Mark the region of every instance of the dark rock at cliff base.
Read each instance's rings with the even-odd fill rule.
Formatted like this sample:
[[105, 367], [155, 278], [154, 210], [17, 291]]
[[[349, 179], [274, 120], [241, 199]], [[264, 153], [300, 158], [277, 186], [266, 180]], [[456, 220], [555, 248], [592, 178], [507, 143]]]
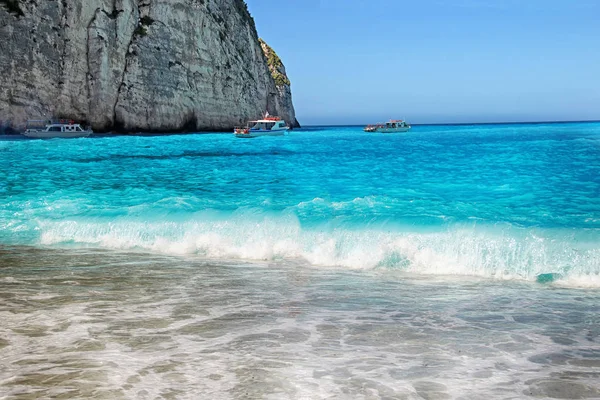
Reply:
[[11, 7], [0, 1], [0, 68], [2, 75], [0, 82], [0, 119], [13, 121], [16, 126], [23, 126], [26, 119], [39, 119], [59, 116], [89, 123], [95, 131], [145, 131], [160, 132], [227, 130], [269, 112], [281, 116], [292, 126], [297, 126], [289, 85], [279, 86], [271, 73], [252, 19], [243, 0], [173, 0], [165, 3], [152, 0], [49, 1], [39, 0], [10, 0]]

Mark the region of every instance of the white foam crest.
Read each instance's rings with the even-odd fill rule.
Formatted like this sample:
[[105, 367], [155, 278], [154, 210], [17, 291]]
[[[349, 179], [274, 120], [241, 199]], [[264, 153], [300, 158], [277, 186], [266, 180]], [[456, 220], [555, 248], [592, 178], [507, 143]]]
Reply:
[[274, 217], [252, 217], [241, 215], [223, 219], [212, 219], [181, 222], [144, 222], [140, 221], [94, 222], [67, 221], [42, 223], [40, 240], [43, 245], [75, 244], [115, 249], [138, 249], [177, 255], [194, 254], [213, 259], [277, 260], [286, 259], [303, 259], [312, 265], [358, 269], [390, 268], [421, 274], [478, 276], [499, 279], [520, 279], [535, 280], [539, 274], [555, 273], [572, 282], [581, 281], [581, 286], [599, 286], [597, 276], [600, 272], [600, 252], [597, 245], [584, 245], [559, 232], [548, 231], [535, 233], [526, 230], [460, 226], [456, 225], [439, 232], [413, 232], [400, 229], [395, 231], [368, 229], [334, 228], [328, 227], [305, 229], [293, 215]]
[[581, 288], [600, 288], [600, 273], [595, 273], [587, 274], [571, 275], [557, 280], [554, 284], [555, 286], [559, 286]]

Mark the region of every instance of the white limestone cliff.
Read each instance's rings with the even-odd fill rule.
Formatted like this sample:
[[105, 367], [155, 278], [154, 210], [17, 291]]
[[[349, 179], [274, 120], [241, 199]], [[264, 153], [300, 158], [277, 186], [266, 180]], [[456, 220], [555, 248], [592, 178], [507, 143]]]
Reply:
[[88, 122], [96, 131], [166, 132], [212, 130], [226, 130], [263, 115], [265, 111], [282, 116], [290, 125], [297, 126], [289, 88], [277, 85], [268, 66], [252, 19], [243, 0], [102, 0], [92, 1], [0, 0], [0, 120], [9, 120], [18, 127], [28, 119], [67, 118]]

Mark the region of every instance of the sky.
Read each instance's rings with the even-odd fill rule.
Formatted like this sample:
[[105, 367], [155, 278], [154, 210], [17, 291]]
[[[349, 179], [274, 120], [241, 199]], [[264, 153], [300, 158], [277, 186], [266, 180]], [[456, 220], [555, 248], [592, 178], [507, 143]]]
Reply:
[[600, 0], [262, 0], [246, 0], [260, 36], [280, 55], [292, 84], [292, 94], [298, 120], [303, 125], [365, 124], [403, 118], [413, 123], [435, 123], [600, 120]]

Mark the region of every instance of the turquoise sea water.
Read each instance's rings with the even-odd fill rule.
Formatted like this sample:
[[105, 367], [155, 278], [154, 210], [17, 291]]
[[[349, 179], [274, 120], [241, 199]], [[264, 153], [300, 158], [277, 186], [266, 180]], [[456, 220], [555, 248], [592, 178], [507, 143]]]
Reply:
[[173, 254], [195, 254], [214, 259], [278, 260], [293, 259], [330, 267], [395, 269], [425, 274], [471, 275], [532, 280], [539, 274], [556, 273], [584, 284], [600, 283], [600, 123], [561, 124], [415, 127], [409, 134], [377, 135], [364, 133], [358, 128], [317, 128], [295, 131], [288, 137], [241, 140], [229, 135], [190, 135], [155, 137], [109, 137], [84, 140], [28, 140], [0, 142], [3, 167], [0, 171], [0, 241], [5, 244], [144, 250]]
[[600, 321], [597, 316], [600, 280], [600, 123], [418, 126], [403, 134], [365, 134], [360, 127], [316, 127], [297, 130], [284, 137], [238, 139], [229, 134], [94, 137], [70, 140], [0, 139], [0, 317], [5, 322], [0, 331], [0, 397], [29, 398], [40, 396], [131, 398], [236, 398], [521, 398], [525, 396], [560, 398], [600, 398]]

